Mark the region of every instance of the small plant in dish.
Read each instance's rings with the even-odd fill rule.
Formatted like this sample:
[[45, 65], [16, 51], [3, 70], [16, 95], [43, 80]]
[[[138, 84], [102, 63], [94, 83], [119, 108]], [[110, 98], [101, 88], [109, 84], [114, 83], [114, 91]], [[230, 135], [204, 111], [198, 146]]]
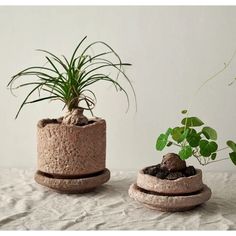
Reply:
[[217, 131], [209, 126], [205, 126], [203, 121], [197, 117], [189, 117], [187, 110], [183, 110], [182, 114], [187, 115], [181, 120], [181, 125], [173, 128], [168, 128], [166, 132], [159, 135], [156, 142], [156, 150], [161, 151], [166, 147], [173, 145], [177, 146], [180, 149], [178, 153], [180, 159], [185, 160], [192, 156], [196, 158], [201, 165], [206, 165], [214, 162], [223, 160], [227, 158], [216, 160], [217, 156], [217, 152], [230, 148], [234, 151], [229, 153], [229, 157], [236, 166], [236, 144], [232, 141], [227, 141], [227, 147], [222, 148], [218, 150], [217, 137]]

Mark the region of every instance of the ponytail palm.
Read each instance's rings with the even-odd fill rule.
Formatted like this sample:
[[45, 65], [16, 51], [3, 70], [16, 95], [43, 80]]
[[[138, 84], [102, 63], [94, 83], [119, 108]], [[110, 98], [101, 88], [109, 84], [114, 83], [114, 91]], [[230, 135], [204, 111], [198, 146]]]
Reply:
[[[94, 42], [82, 49], [83, 44], [87, 37], [84, 37], [80, 42], [74, 51], [70, 59], [63, 56], [61, 58], [46, 50], [37, 50], [45, 54], [46, 64], [43, 66], [33, 66], [25, 69], [14, 75], [8, 84], [8, 86], [13, 92], [13, 89], [19, 89], [23, 87], [31, 87], [30, 91], [23, 101], [16, 115], [16, 119], [20, 112], [25, 105], [46, 100], [61, 100], [64, 104], [63, 108], [67, 107], [70, 112], [77, 108], [81, 108], [81, 102], [84, 101], [85, 106], [82, 108], [92, 111], [96, 101], [96, 96], [90, 88], [90, 86], [100, 81], [105, 81], [111, 83], [115, 87], [117, 91], [122, 91], [125, 95], [129, 106], [129, 98], [128, 94], [122, 85], [118, 81], [119, 77], [123, 77], [131, 88], [136, 102], [136, 97], [135, 92], [130, 80], [123, 69], [131, 64], [122, 62], [118, 54], [107, 44], [105, 42], [99, 41]], [[101, 52], [90, 55], [88, 51], [100, 45], [105, 49]], [[15, 82], [19, 80], [20, 77], [32, 77], [31, 81], [27, 80], [19, 85], [14, 86]], [[32, 97], [36, 92], [40, 96], [36, 99], [32, 99]], [[42, 91], [47, 92], [42, 96]], [[109, 73], [105, 73], [104, 70], [109, 71]], [[108, 59], [112, 57], [114, 59]]]

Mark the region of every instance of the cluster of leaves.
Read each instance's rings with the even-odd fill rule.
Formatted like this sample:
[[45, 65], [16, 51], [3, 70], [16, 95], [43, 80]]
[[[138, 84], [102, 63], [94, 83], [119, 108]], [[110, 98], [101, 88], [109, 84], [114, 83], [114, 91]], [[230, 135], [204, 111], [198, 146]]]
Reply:
[[[196, 157], [200, 164], [205, 165], [215, 160], [217, 156], [218, 146], [216, 142], [217, 138], [217, 134], [216, 130], [208, 126], [204, 126], [204, 123], [197, 117], [189, 117], [187, 116], [181, 120], [181, 126], [176, 127], [172, 128], [168, 128], [166, 132], [159, 135], [156, 142], [156, 149], [161, 152], [166, 146], [168, 147], [172, 145], [178, 146], [180, 149], [178, 154], [182, 160], [185, 160], [192, 156]], [[233, 163], [236, 165], [236, 144], [232, 141], [227, 141], [227, 145], [233, 150], [229, 155]], [[187, 110], [183, 110], [181, 114], [187, 114]]]
[[[70, 59], [68, 59], [64, 56], [60, 58], [54, 54], [45, 50], [37, 50], [46, 54], [46, 62], [45, 66], [33, 66], [25, 69], [14, 75], [8, 84], [11, 90], [26, 87], [31, 87], [30, 91], [22, 103], [17, 113], [16, 118], [17, 118], [22, 108], [27, 104], [34, 103], [45, 100], [59, 100], [63, 102], [65, 107], [67, 106], [69, 111], [78, 107], [81, 101], [85, 101], [85, 109], [91, 110], [95, 106], [96, 97], [94, 93], [90, 88], [91, 85], [100, 81], [105, 81], [111, 83], [115, 87], [117, 91], [122, 91], [126, 96], [129, 109], [129, 98], [128, 94], [118, 81], [119, 75], [123, 76], [131, 87], [135, 98], [135, 105], [136, 103], [136, 97], [134, 89], [124, 70], [124, 66], [130, 66], [131, 64], [122, 62], [118, 54], [107, 44], [101, 41], [97, 41], [90, 44], [83, 49], [81, 47], [86, 38], [85, 36], [80, 42], [74, 51]], [[21, 77], [26, 77], [31, 76], [35, 78], [30, 81], [26, 81], [15, 87], [12, 85]], [[93, 47], [101, 45], [104, 49], [101, 52], [90, 55], [88, 51], [95, 48]], [[33, 94], [38, 92], [39, 99], [29, 100]], [[41, 91], [48, 93], [47, 96], [41, 97]], [[103, 69], [109, 69], [109, 74], [103, 72]], [[112, 72], [116, 73], [115, 78], [110, 75]], [[79, 56], [77, 54], [80, 49]], [[113, 59], [109, 58], [113, 55]]]

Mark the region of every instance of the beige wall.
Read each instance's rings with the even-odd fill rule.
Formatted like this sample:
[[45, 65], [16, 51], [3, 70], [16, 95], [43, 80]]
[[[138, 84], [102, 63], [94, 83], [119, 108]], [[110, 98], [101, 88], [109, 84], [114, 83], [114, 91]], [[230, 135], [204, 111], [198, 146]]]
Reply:
[[[218, 130], [220, 146], [224, 146], [224, 141], [229, 138], [236, 140], [236, 110], [235, 106], [236, 96], [236, 84], [231, 87], [226, 86], [236, 74], [236, 57], [232, 62], [231, 66], [213, 82], [209, 83], [196, 95], [194, 94], [203, 81], [223, 67], [223, 63], [229, 59], [236, 48], [236, 7], [231, 7], [0, 7], [0, 61], [1, 68], [0, 91], [0, 106], [1, 110], [0, 121], [0, 167], [35, 167], [36, 161], [36, 146], [35, 125], [39, 119], [47, 117], [59, 117], [62, 113], [60, 103], [50, 103], [46, 102], [26, 107], [20, 115], [19, 119], [14, 120], [14, 116], [23, 98], [24, 92], [18, 93], [18, 99], [14, 98], [6, 88], [6, 84], [14, 73], [28, 66], [42, 63], [41, 54], [33, 50], [37, 48], [47, 49], [56, 53], [69, 55], [83, 35], [88, 35], [88, 43], [97, 40], [103, 40], [107, 42], [117, 50], [123, 59], [134, 64], [127, 72], [132, 79], [138, 97], [138, 111], [136, 115], [133, 108], [125, 115], [126, 104], [124, 96], [118, 94], [106, 84], [98, 84], [93, 88], [97, 92], [98, 102], [95, 112], [97, 116], [104, 117], [107, 121], [107, 164], [110, 169], [135, 169], [159, 162], [163, 153], [158, 153], [155, 149], [156, 136], [170, 126], [177, 125], [181, 118], [180, 111], [190, 106], [191, 115], [198, 115], [211, 126]], [[205, 167], [209, 170], [236, 170], [229, 160]], [[195, 161], [188, 162], [197, 165]], [[226, 157], [223, 152], [221, 156]]]

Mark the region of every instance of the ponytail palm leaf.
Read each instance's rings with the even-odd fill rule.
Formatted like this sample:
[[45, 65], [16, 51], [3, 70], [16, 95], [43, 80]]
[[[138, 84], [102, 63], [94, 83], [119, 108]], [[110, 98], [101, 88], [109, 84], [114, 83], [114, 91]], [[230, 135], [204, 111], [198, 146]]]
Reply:
[[[107, 44], [101, 41], [97, 41], [90, 44], [82, 50], [81, 48], [86, 38], [85, 36], [78, 45], [69, 60], [63, 55], [62, 59], [50, 52], [45, 50], [37, 50], [46, 54], [45, 55], [46, 62], [45, 66], [33, 66], [25, 69], [13, 76], [8, 85], [12, 91], [15, 89], [19, 89], [23, 87], [31, 87], [30, 91], [23, 101], [16, 115], [16, 119], [23, 107], [27, 104], [39, 102], [45, 100], [59, 100], [63, 102], [69, 111], [79, 107], [80, 102], [84, 101], [86, 105], [83, 108], [91, 111], [94, 106], [96, 101], [96, 97], [94, 93], [90, 88], [91, 85], [100, 81], [105, 81], [110, 83], [115, 87], [117, 91], [121, 91], [125, 94], [129, 109], [129, 98], [128, 94], [122, 85], [117, 80], [122, 76], [131, 88], [135, 99], [135, 105], [136, 103], [136, 97], [134, 89], [130, 80], [123, 69], [131, 64], [122, 62], [118, 54]], [[88, 51], [98, 45], [103, 46], [105, 49], [101, 52], [91, 56]], [[19, 80], [19, 78], [29, 76], [35, 79], [24, 82], [17, 86], [14, 86], [15, 82]], [[36, 99], [32, 99], [32, 95], [38, 92], [40, 97]], [[41, 93], [43, 91], [48, 94], [41, 97]], [[104, 70], [109, 71], [109, 74], [105, 73]], [[113, 59], [108, 59], [112, 56]], [[80, 53], [77, 52], [81, 49]]]

